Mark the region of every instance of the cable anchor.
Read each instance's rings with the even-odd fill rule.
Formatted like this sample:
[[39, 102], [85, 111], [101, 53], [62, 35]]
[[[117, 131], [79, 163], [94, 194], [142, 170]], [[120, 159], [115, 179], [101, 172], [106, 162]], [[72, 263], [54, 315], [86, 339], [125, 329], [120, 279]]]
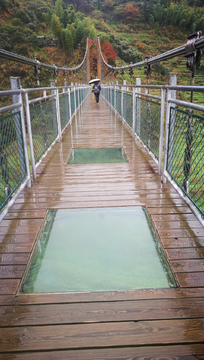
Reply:
[[149, 77], [151, 73], [151, 64], [148, 63], [148, 61], [151, 57], [151, 55], [147, 55], [146, 57], [145, 55], [144, 63], [145, 61], [144, 69], [145, 67], [145, 71], [144, 73], [146, 74], [148, 82], [149, 82]]
[[131, 80], [131, 84], [132, 82], [132, 78], [134, 71], [132, 65], [133, 63], [132, 62], [128, 64], [130, 65], [129, 69], [129, 73]]
[[191, 71], [192, 77], [193, 79], [196, 71], [200, 65], [200, 63], [202, 52], [200, 49], [196, 50], [195, 45], [196, 40], [200, 38], [202, 35], [202, 31], [196, 31], [188, 36], [187, 38], [188, 40], [186, 44], [185, 49], [187, 54], [184, 56], [187, 58], [187, 62], [186, 64], [187, 68]]
[[55, 80], [55, 82], [57, 82], [57, 78], [56, 80], [58, 74], [57, 67], [54, 63], [53, 65], [54, 67], [53, 71], [53, 75]]
[[124, 74], [124, 69], [122, 67], [120, 70], [121, 75], [123, 76]]
[[39, 87], [40, 83], [39, 81], [40, 69], [41, 71], [40, 67], [40, 63], [36, 56], [33, 58], [36, 62], [36, 65], [34, 65], [34, 75], [36, 76], [37, 80], [37, 84]]
[[66, 80], [66, 71], [64, 66], [63, 68], [63, 75], [65, 82]]

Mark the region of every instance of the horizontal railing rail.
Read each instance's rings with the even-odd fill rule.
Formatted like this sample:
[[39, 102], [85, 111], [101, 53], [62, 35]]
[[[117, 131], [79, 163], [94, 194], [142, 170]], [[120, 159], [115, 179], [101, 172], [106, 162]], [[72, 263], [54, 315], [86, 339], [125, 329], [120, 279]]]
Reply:
[[19, 108], [23, 106], [22, 103], [15, 103], [17, 104], [10, 105], [0, 108], [0, 113], [2, 114], [7, 112], [8, 111], [13, 110]]
[[[120, 116], [131, 131], [133, 137], [140, 140], [158, 165], [158, 174], [161, 175], [164, 183], [168, 179], [179, 193], [191, 207], [202, 224], [204, 225], [204, 122], [204, 106], [190, 102], [175, 99], [175, 93], [181, 91], [193, 92], [194, 91], [204, 93], [204, 87], [198, 86], [181, 86], [163, 85], [159, 86], [147, 85], [126, 85], [128, 84], [116, 85], [109, 84], [102, 86], [102, 95]], [[160, 96], [148, 93], [151, 90], [160, 90]], [[142, 88], [145, 92], [140, 92]]]

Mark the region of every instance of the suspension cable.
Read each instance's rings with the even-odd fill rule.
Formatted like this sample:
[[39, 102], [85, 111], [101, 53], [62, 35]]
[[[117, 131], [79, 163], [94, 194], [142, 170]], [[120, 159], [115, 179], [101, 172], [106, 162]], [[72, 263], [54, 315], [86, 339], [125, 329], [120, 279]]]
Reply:
[[3, 49], [0, 49], [0, 57], [4, 58], [8, 60], [14, 61], [22, 63], [36, 67], [37, 66], [41, 68], [45, 68], [49, 70], [58, 71], [73, 71], [73, 72], [77, 71], [83, 66], [86, 59], [88, 48], [88, 40], [87, 38], [86, 45], [86, 49], [84, 57], [81, 63], [77, 66], [72, 68], [70, 67], [59, 67], [53, 64], [54, 65], [45, 64], [34, 58], [34, 59], [27, 58], [23, 56], [10, 52], [7, 51]]
[[[189, 55], [189, 51], [187, 51], [187, 47], [188, 43], [180, 46], [176, 48], [150, 58], [139, 62], [134, 64], [117, 67], [112, 66], [107, 63], [104, 58], [102, 53], [99, 35], [98, 38], [98, 44], [101, 57], [104, 64], [108, 68], [113, 71], [123, 70], [131, 68], [146, 66], [152, 64], [162, 61], [164, 61], [174, 57], [182, 55], [186, 56]], [[195, 40], [192, 45], [192, 53], [195, 51], [202, 49], [204, 46], [204, 36], [201, 36], [201, 37]]]

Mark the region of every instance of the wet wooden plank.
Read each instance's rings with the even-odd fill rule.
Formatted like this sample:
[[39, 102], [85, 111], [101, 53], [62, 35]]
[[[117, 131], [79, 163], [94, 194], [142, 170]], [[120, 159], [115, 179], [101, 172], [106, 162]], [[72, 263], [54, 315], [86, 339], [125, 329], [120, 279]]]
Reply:
[[44, 350], [59, 349], [95, 348], [123, 346], [154, 345], [175, 344], [186, 344], [203, 343], [204, 335], [204, 319], [182, 319], [182, 321], [178, 320], [158, 321], [152, 321], [108, 323], [77, 325], [39, 326], [29, 327], [31, 326], [24, 327], [0, 328], [1, 348], [1, 352], [19, 351], [19, 345], [22, 352], [25, 351]]
[[181, 287], [204, 287], [204, 272], [193, 272], [191, 273], [178, 273], [176, 274]]
[[204, 318], [204, 299], [193, 299], [195, 300], [189, 299], [154, 300], [150, 300], [145, 302], [142, 300], [128, 302], [85, 303], [71, 304], [55, 304], [15, 306], [4, 306], [0, 307], [0, 323], [2, 327], [22, 326], [41, 325], [67, 324], [100, 323], [110, 322], [156, 320]]
[[19, 280], [17, 279], [0, 279], [0, 293], [1, 295], [4, 294], [6, 295], [15, 294], [17, 290], [19, 284]]
[[166, 249], [166, 252], [170, 260], [176, 260], [181, 259], [179, 260], [190, 259], [200, 259], [204, 258], [204, 248], [185, 248], [181, 249], [179, 248], [177, 249]]
[[30, 253], [33, 247], [33, 242], [31, 243], [19, 243], [15, 244], [11, 243], [3, 243], [5, 244], [0, 243], [0, 253]]
[[203, 237], [204, 235], [204, 228], [198, 229], [192, 229], [189, 227], [188, 227], [181, 229], [163, 230], [158, 230], [160, 235], [163, 237], [194, 237], [199, 236]]
[[14, 219], [43, 219], [46, 215], [46, 211], [29, 211], [15, 212], [9, 211], [4, 218], [5, 220]]
[[29, 253], [15, 253], [13, 254], [7, 253], [3, 254], [0, 254], [0, 264], [3, 265], [8, 265], [19, 264], [26, 265], [28, 261], [29, 257]]
[[38, 228], [41, 225], [42, 221], [41, 219], [17, 219], [19, 220], [14, 219], [10, 220], [6, 219], [3, 219], [0, 224], [0, 230], [3, 227], [8, 227], [6, 228], [12, 229], [16, 227], [34, 227]]
[[[204, 297], [204, 287], [192, 289], [191, 288], [159, 289], [143, 289], [139, 290], [107, 292], [87, 293], [72, 293], [50, 294], [21, 294], [15, 297], [15, 305], [30, 304], [52, 304], [75, 303], [98, 302], [108, 302], [127, 301], [140, 300], [167, 299], [200, 298]], [[13, 305], [14, 303], [13, 299], [9, 296], [8, 298], [0, 296], [0, 305]]]
[[151, 208], [151, 212], [152, 216], [154, 214], [160, 215], [161, 214], [192, 214], [192, 212], [189, 207], [185, 205], [186, 206], [176, 207], [165, 207], [167, 208], [161, 207], [155, 207]]
[[179, 272], [196, 272], [203, 271], [204, 273], [204, 259], [197, 259], [199, 260], [195, 260], [171, 261], [171, 262], [173, 269], [176, 273]]
[[[142, 202], [149, 203], [152, 199], [156, 200], [164, 198], [164, 194], [163, 196], [156, 194], [151, 195], [147, 194], [135, 193], [133, 192], [128, 194], [120, 190], [116, 193], [112, 193], [109, 191], [99, 193], [95, 193], [90, 190], [90, 192], [82, 192], [77, 191], [74, 195], [73, 193], [63, 195], [60, 193], [55, 192], [54, 194], [50, 195], [49, 200], [46, 194], [45, 196], [42, 195], [35, 197], [30, 196], [26, 201], [28, 203], [44, 203], [56, 201], [59, 202], [60, 200], [64, 202], [70, 202], [83, 201], [83, 202], [91, 200], [94, 201], [102, 201], [111, 199], [111, 201], [116, 200], [114, 201], [125, 200], [132, 200], [136, 199]], [[193, 221], [189, 225], [193, 228], [202, 228], [202, 225], [197, 221]], [[19, 204], [23, 204], [26, 199], [20, 198], [14, 203]], [[174, 228], [178, 228], [174, 222], [171, 227]], [[180, 222], [180, 226], [185, 227], [184, 221], [182, 225]], [[162, 229], [163, 227], [163, 223], [162, 225], [157, 225]], [[2, 226], [6, 226], [4, 223]]]
[[[138, 359], [149, 360], [154, 358], [154, 360], [161, 360], [161, 357], [170, 360], [175, 360], [175, 355], [177, 360], [204, 360], [204, 352], [202, 344], [192, 344], [190, 345], [154, 346], [144, 347], [126, 347], [118, 349], [117, 348], [111, 349], [80, 350], [76, 351], [68, 350], [43, 352], [31, 353], [26, 352], [18, 354], [19, 353], [15, 353], [15, 360], [26, 360], [32, 356], [32, 360], [63, 360], [67, 359], [72, 360], [102, 360], [100, 359], [109, 360], [123, 360]], [[13, 360], [13, 354], [0, 354], [0, 360]]]
[[96, 201], [96, 202], [89, 200], [89, 203], [81, 201], [77, 202], [76, 201], [71, 203], [63, 202], [42, 203], [34, 204], [29, 204], [29, 203], [21, 205], [22, 204], [14, 204], [13, 207], [14, 210], [21, 209], [21, 207], [28, 209], [36, 209], [38, 208], [43, 209], [41, 208], [50, 209], [59, 209], [74, 208], [101, 207], [105, 207], [110, 206], [108, 207], [121, 206], [145, 206], [145, 204], [140, 202], [141, 201], [133, 200], [123, 200], [113, 201], [109, 200], [105, 201]]
[[0, 244], [13, 244], [26, 243], [30, 243], [34, 242], [35, 238], [35, 234], [12, 234], [4, 235], [0, 234]]
[[[204, 344], [192, 344], [190, 345], [177, 345], [165, 346], [131, 347], [117, 348], [78, 350], [60, 350], [40, 352], [27, 352], [15, 353], [15, 360], [26, 360], [30, 359], [35, 360], [63, 360], [67, 359], [72, 360], [102, 360], [131, 360], [135, 359], [142, 360], [160, 360], [164, 358], [170, 360], [175, 360], [175, 355], [177, 360], [204, 360]], [[0, 360], [13, 360], [13, 354], [5, 354], [0, 354]]]
[[158, 221], [153, 223], [156, 225], [157, 229], [162, 230], [169, 230], [176, 229], [176, 230], [190, 227], [192, 229], [202, 229], [203, 231], [203, 227], [198, 220], [195, 220], [191, 221], [176, 221], [160, 222]]
[[17, 278], [21, 279], [25, 270], [26, 266], [22, 265], [8, 265], [10, 266], [5, 265], [4, 266], [0, 266], [0, 278]]
[[35, 234], [39, 231], [40, 227], [40, 225], [36, 226], [18, 226], [14, 227], [0, 226], [0, 234], [2, 235], [19, 234]]
[[160, 222], [175, 222], [182, 221], [180, 222], [187, 221], [195, 221], [196, 219], [195, 215], [193, 214], [184, 213], [180, 214], [168, 214], [152, 215], [152, 219], [155, 223]]
[[162, 237], [161, 239], [162, 245], [163, 243], [164, 248], [180, 248], [200, 247], [204, 247], [204, 237], [182, 237], [166, 238]]

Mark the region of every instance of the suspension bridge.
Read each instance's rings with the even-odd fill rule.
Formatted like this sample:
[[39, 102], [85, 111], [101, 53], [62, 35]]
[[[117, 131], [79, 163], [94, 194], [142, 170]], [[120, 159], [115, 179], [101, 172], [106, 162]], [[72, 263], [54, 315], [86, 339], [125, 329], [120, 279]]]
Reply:
[[[110, 68], [114, 73], [143, 65], [148, 70], [154, 62], [180, 55], [186, 56], [192, 75], [192, 83], [188, 86], [176, 85], [176, 74], [170, 74], [169, 85], [143, 85], [139, 78], [134, 85], [102, 82], [102, 88], [98, 107], [87, 83], [90, 79], [90, 47], [94, 44], [97, 48], [97, 76], [102, 78], [108, 65], [103, 58], [99, 39], [87, 40], [86, 52], [82, 63], [74, 68], [66, 68], [43, 64], [38, 60], [29, 59], [0, 50], [0, 57], [34, 66], [38, 84], [40, 83], [40, 69], [44, 67], [52, 71], [56, 77], [58, 72], [68, 73], [80, 71], [86, 82], [57, 87], [53, 81], [49, 87], [22, 89], [18, 78], [11, 78], [11, 90], [0, 91], [0, 97], [10, 97], [11, 104], [0, 108], [0, 146], [1, 208], [0, 239], [0, 359], [39, 359], [158, 359], [202, 359], [204, 355], [204, 236], [203, 222], [204, 208], [203, 175], [204, 144], [203, 139], [204, 105], [193, 102], [193, 93], [203, 94], [204, 86], [193, 86], [193, 81], [204, 44], [204, 37], [198, 34], [185, 45], [131, 66]], [[122, 209], [144, 207], [158, 239], [158, 246], [175, 278], [175, 285], [171, 287], [136, 288], [105, 291], [86, 291], [25, 293], [22, 286], [30, 270], [30, 261], [35, 258], [38, 235], [43, 233], [45, 240], [52, 224], [45, 228], [44, 222], [48, 215], [48, 210], [69, 209], [101, 209], [105, 212], [114, 208]], [[120, 149], [124, 161], [85, 163], [84, 159], [75, 164], [69, 159], [76, 160], [78, 150]], [[191, 102], [183, 101], [181, 93], [191, 93]]]

